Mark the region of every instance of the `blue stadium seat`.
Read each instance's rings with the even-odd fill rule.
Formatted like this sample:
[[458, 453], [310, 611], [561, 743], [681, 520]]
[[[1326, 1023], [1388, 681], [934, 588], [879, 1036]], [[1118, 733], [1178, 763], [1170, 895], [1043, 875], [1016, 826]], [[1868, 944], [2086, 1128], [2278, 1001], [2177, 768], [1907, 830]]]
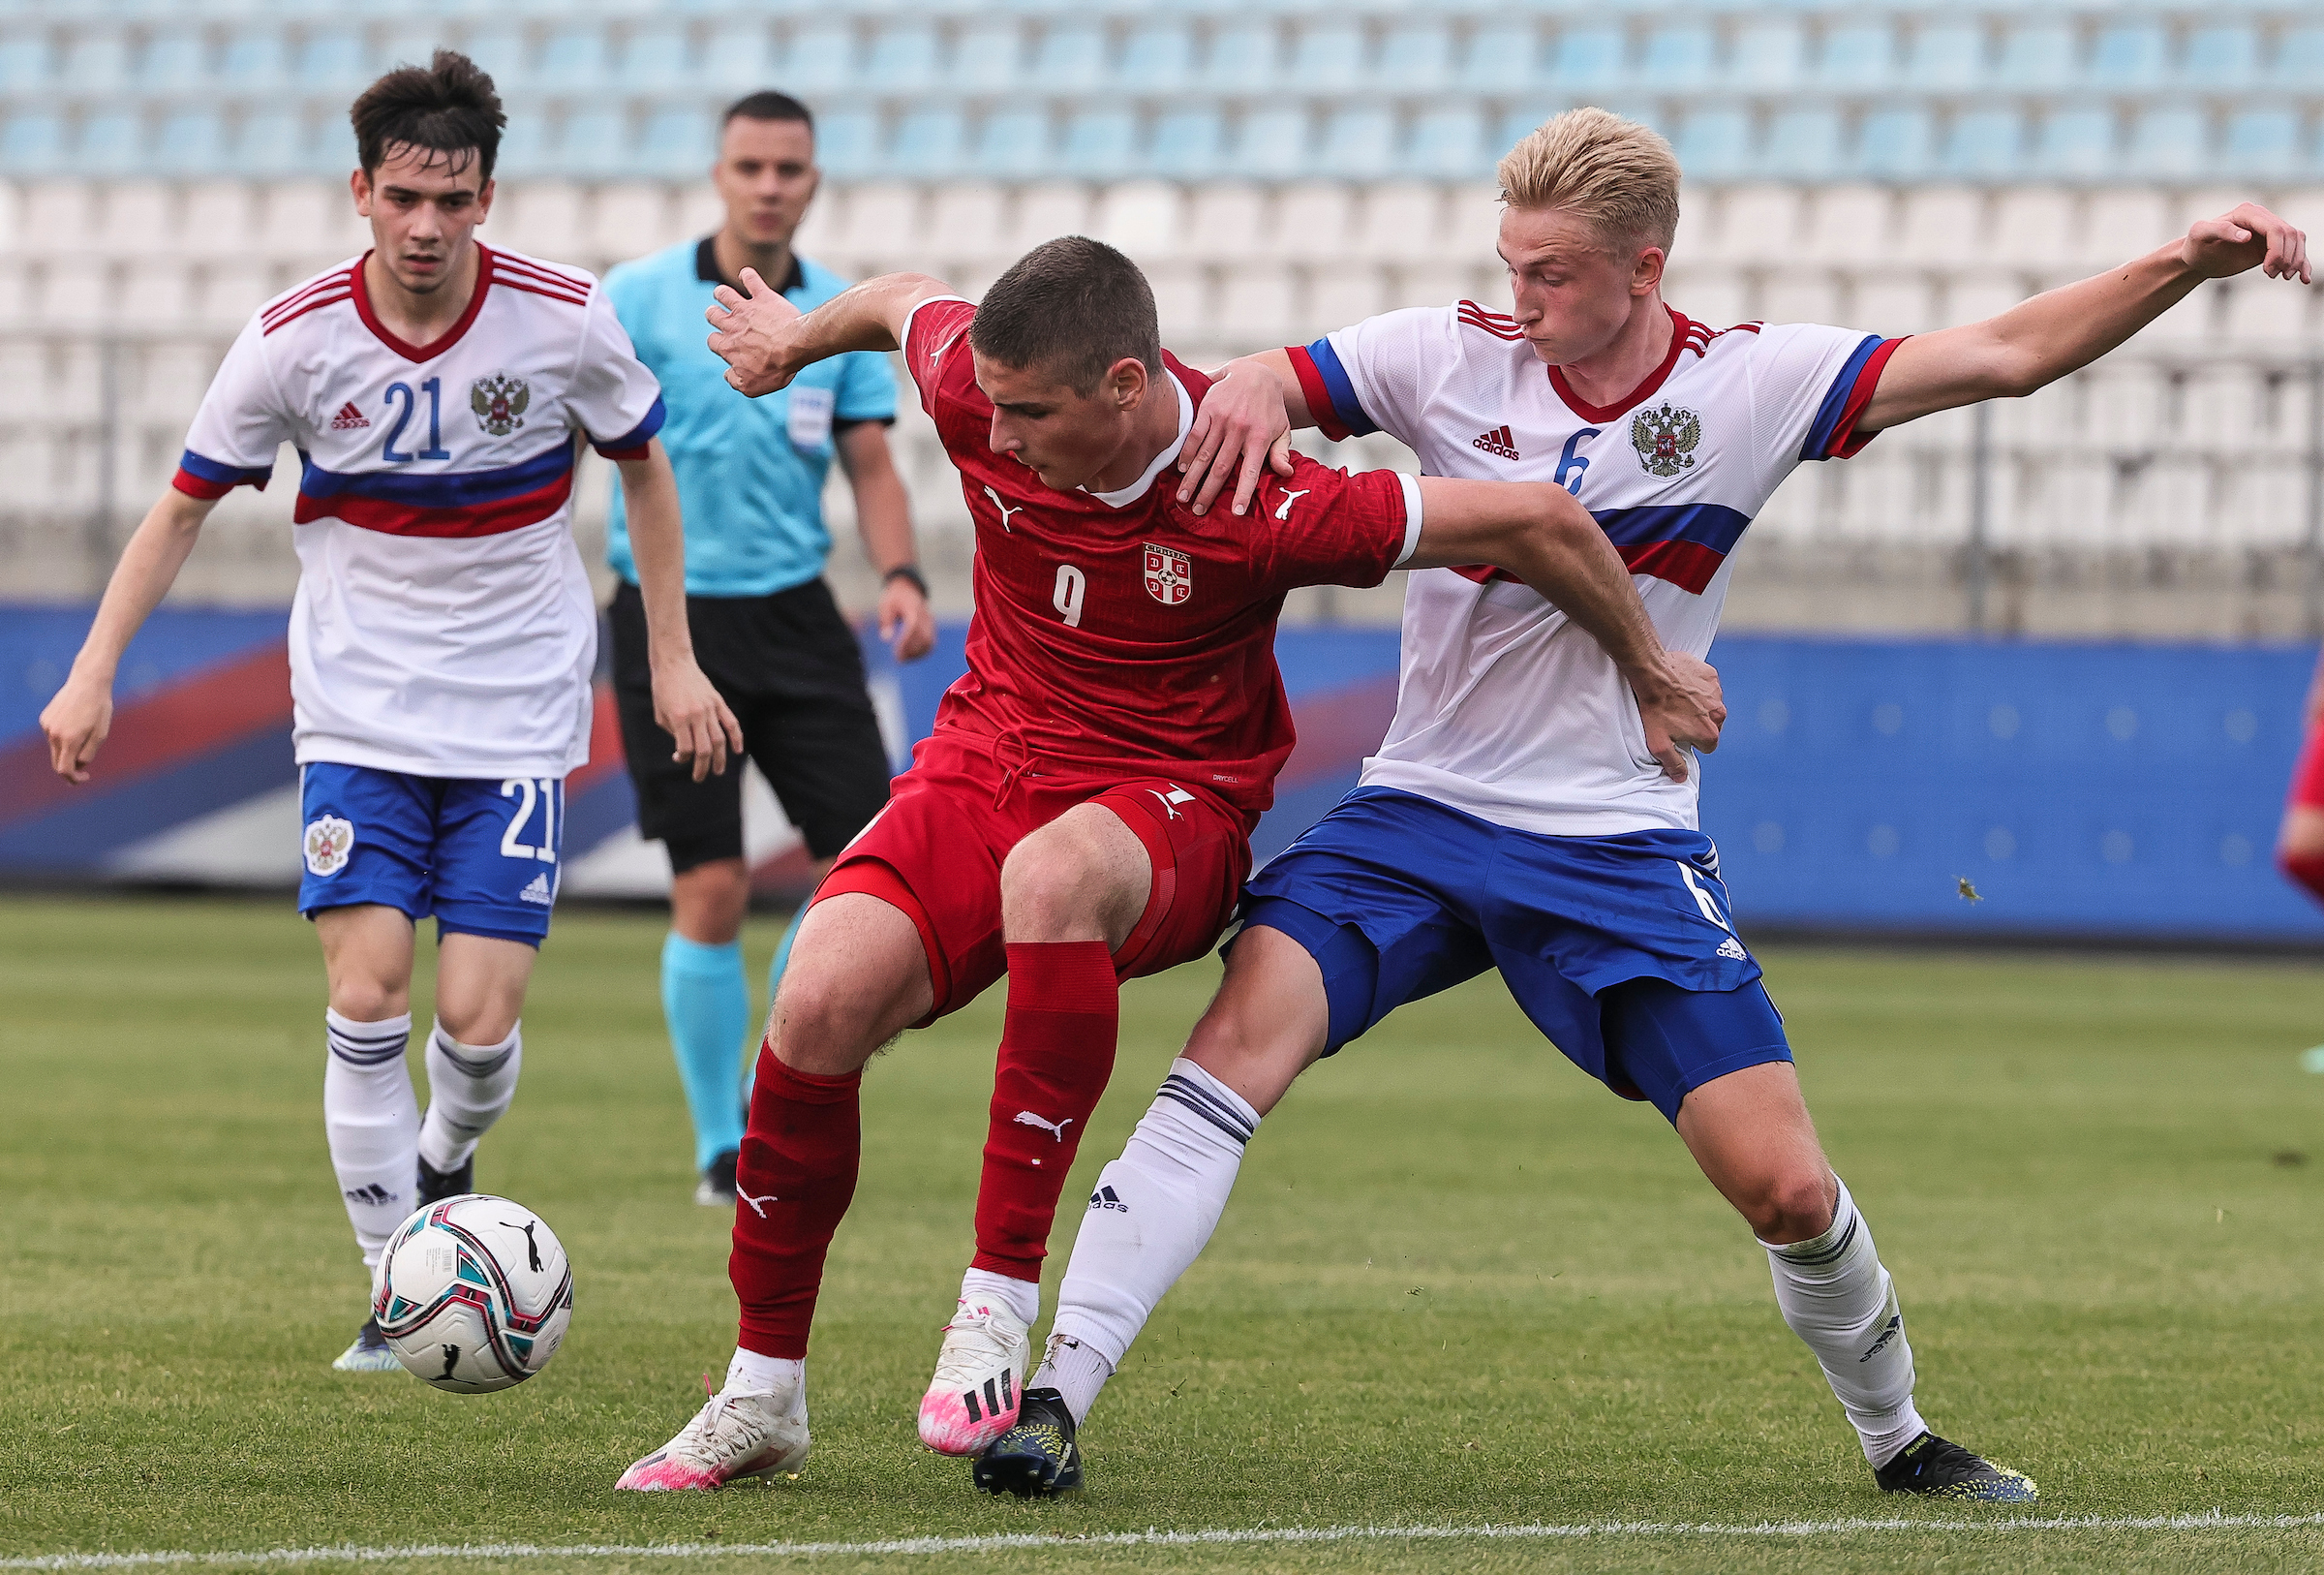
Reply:
[[1490, 167], [1491, 161], [1483, 142], [1484, 128], [1481, 111], [1469, 107], [1434, 108], [1418, 116], [1403, 163], [1408, 173], [1438, 179], [1470, 179]]
[[[138, 58], [137, 76], [139, 89], [150, 92], [183, 91], [204, 84], [209, 75], [211, 49], [201, 28], [168, 27], [156, 30]], [[5, 84], [8, 74], [5, 64], [0, 62], [0, 84]]]
[[859, 109], [841, 109], [818, 116], [816, 124], [817, 163], [834, 179], [863, 178], [878, 171], [880, 156], [880, 121], [874, 113]]
[[842, 22], [823, 22], [800, 28], [792, 37], [781, 62], [780, 78], [787, 90], [807, 94], [839, 90], [853, 86], [856, 78], [856, 42], [853, 29]]
[[2094, 108], [2064, 108], [2051, 114], [2040, 129], [2030, 172], [2060, 177], [2087, 177], [2110, 173], [2115, 167], [2115, 127], [2112, 112]]
[[1926, 108], [1914, 107], [1876, 109], [1866, 114], [1862, 123], [1852, 163], [1855, 172], [1878, 180], [1912, 180], [1924, 177], [1932, 171], [1935, 135], [1932, 117]]
[[91, 92], [117, 92], [129, 79], [126, 41], [119, 32], [107, 30], [79, 35], [67, 47], [58, 76], [59, 84], [76, 90]]
[[2225, 132], [2221, 162], [2227, 171], [2248, 176], [2277, 176], [2300, 173], [2299, 118], [2294, 112], [2279, 108], [2243, 110], [2231, 116]]
[[1337, 92], [1355, 88], [1365, 77], [1365, 43], [1362, 31], [1352, 23], [1323, 22], [1300, 28], [1294, 43], [1285, 85], [1299, 92]]
[[1432, 23], [1404, 23], [1391, 28], [1384, 37], [1373, 69], [1374, 81], [1386, 91], [1406, 93], [1438, 90], [1452, 80], [1452, 39], [1444, 26]]
[[0, 35], [0, 91], [15, 91], [49, 85], [53, 63], [50, 47], [44, 34]]
[[1939, 166], [1943, 173], [1956, 178], [1982, 179], [2007, 175], [2019, 169], [2024, 145], [2024, 130], [2017, 110], [2003, 108], [1977, 108], [1965, 111], [1953, 119]]
[[1223, 166], [1223, 127], [1215, 108], [1187, 107], [1165, 113], [1156, 124], [1147, 164], [1154, 173], [1180, 179], [1198, 179], [1218, 173]]
[[[262, 176], [308, 172], [313, 157], [301, 117], [294, 110], [260, 109], [243, 120], [231, 144], [230, 168], [238, 173]], [[501, 157], [503, 167], [511, 164], [507, 139], [505, 136]], [[524, 117], [537, 124], [537, 117]]]
[[694, 75], [689, 65], [687, 34], [683, 28], [665, 22], [644, 24], [630, 33], [622, 53], [619, 80], [624, 89], [635, 91], [679, 88], [690, 85]]
[[2180, 64], [2180, 78], [2189, 84], [2213, 88], [2240, 88], [2250, 84], [2258, 75], [2258, 36], [2248, 23], [2202, 27], [2190, 34]]
[[297, 54], [292, 76], [302, 88], [358, 91], [376, 77], [362, 33], [354, 28], [331, 27], [310, 31]]
[[1116, 78], [1122, 87], [1144, 91], [1169, 91], [1182, 86], [1192, 77], [1193, 49], [1191, 34], [1182, 23], [1172, 21], [1147, 21], [1134, 27], [1125, 41]]
[[1716, 57], [1716, 37], [1707, 25], [1689, 23], [1661, 26], [1648, 35], [1636, 78], [1639, 84], [1651, 89], [1667, 90], [1695, 89], [1707, 85], [1712, 78]]
[[1077, 111], [1068, 122], [1063, 139], [1061, 166], [1065, 172], [1091, 178], [1116, 178], [1131, 168], [1137, 155], [1137, 120], [1129, 111], [1117, 109]]
[[1826, 87], [1846, 91], [1879, 91], [1888, 86], [1895, 75], [1897, 62], [1897, 42], [1893, 30], [1885, 23], [1849, 23], [1826, 30], [1817, 60], [1815, 78]]
[[1221, 28], [1212, 35], [1200, 76], [1203, 85], [1222, 90], [1253, 90], [1276, 86], [1280, 80], [1276, 64], [1277, 40], [1275, 30], [1266, 23], [1238, 22]]
[[221, 166], [224, 147], [224, 129], [216, 112], [208, 109], [179, 111], [164, 122], [154, 151], [154, 166], [164, 172], [180, 175], [204, 173]]
[[1041, 92], [1080, 92], [1097, 89], [1107, 77], [1107, 39], [1101, 27], [1075, 22], [1053, 25], [1045, 32], [1037, 47], [1031, 84]]
[[1683, 170], [1697, 178], [1711, 179], [1734, 178], [1754, 171], [1750, 116], [1743, 111], [1732, 108], [1715, 107], [1689, 110], [1674, 142]]
[[975, 170], [982, 175], [1000, 180], [1028, 180], [1052, 173], [1056, 160], [1048, 114], [1037, 109], [1006, 108], [986, 117], [976, 142]]
[[1458, 69], [1461, 87], [1474, 92], [1503, 91], [1530, 86], [1544, 71], [1539, 31], [1528, 22], [1493, 21], [1481, 26], [1472, 34]]
[[588, 108], [571, 115], [565, 124], [557, 151], [557, 167], [576, 175], [611, 175], [630, 172], [635, 161], [625, 116], [615, 109]]
[[524, 35], [516, 26], [495, 23], [471, 32], [462, 47], [474, 61], [490, 75], [503, 92], [530, 86], [530, 58]]
[[1727, 75], [1731, 86], [1748, 91], [1778, 90], [1792, 87], [1803, 74], [1805, 62], [1805, 38], [1796, 19], [1757, 21], [1743, 28], [1736, 37]]
[[1525, 101], [1513, 106], [1501, 115], [1490, 145], [1490, 153], [1497, 158], [1568, 106], [1563, 101]]
[[137, 115], [119, 110], [106, 110], [91, 115], [80, 127], [75, 162], [79, 168], [94, 173], [120, 175], [138, 172], [148, 161], [143, 130]]
[[884, 92], [914, 91], [933, 84], [936, 76], [937, 39], [933, 26], [921, 22], [888, 22], [874, 35], [863, 73], [863, 85]]
[[1907, 86], [1919, 90], [1958, 89], [1978, 86], [1986, 76], [1986, 42], [1981, 29], [1972, 24], [1934, 22], [1921, 27], [1910, 43], [1903, 81]]
[[988, 18], [969, 23], [957, 40], [947, 78], [955, 86], [971, 91], [988, 91], [1011, 88], [1019, 84], [1024, 73], [1024, 46], [1022, 29], [1015, 20]]
[[2205, 114], [2199, 108], [2181, 107], [2152, 107], [2140, 114], [2131, 131], [2127, 167], [2143, 176], [2185, 176], [2200, 173], [2208, 162], [2208, 128]]
[[1315, 167], [1328, 174], [1361, 180], [1377, 179], [1393, 168], [1396, 156], [1396, 127], [1393, 115], [1380, 107], [1339, 108], [1326, 120]]
[[2004, 39], [1994, 80], [2013, 89], [2053, 90], [2072, 85], [2077, 76], [2076, 42], [2072, 28], [2062, 22], [2035, 19], [2013, 28]]
[[964, 169], [968, 149], [966, 128], [961, 112], [950, 108], [918, 108], [906, 114], [900, 123], [886, 163], [891, 173], [907, 178], [941, 177]]
[[[737, 93], [773, 85], [804, 93], [814, 90], [789, 71], [789, 61], [777, 58], [772, 32], [762, 20], [737, 20], [713, 29], [704, 38], [696, 71], [700, 80]], [[842, 71], [846, 56], [842, 51]]]
[[532, 78], [535, 87], [564, 91], [589, 91], [605, 83], [609, 76], [606, 34], [602, 27], [586, 23], [561, 28], [548, 37]]
[[1595, 95], [1620, 88], [1627, 78], [1627, 40], [1622, 28], [1612, 26], [1580, 26], [1565, 28], [1559, 35], [1552, 55], [1550, 77], [1555, 83], [1577, 95]]
[[2270, 74], [2272, 80], [2285, 87], [2313, 93], [2318, 82], [2324, 82], [2324, 25], [2303, 25], [2287, 29], [2279, 38]]
[[1826, 106], [1786, 110], [1776, 116], [1770, 128], [1763, 160], [1764, 171], [1781, 178], [1809, 181], [1827, 179], [1837, 175], [1843, 169], [1843, 139], [1840, 113]]
[[651, 114], [639, 143], [637, 163], [642, 170], [667, 177], [695, 176], [711, 163], [717, 148], [716, 118], [707, 110], [686, 108], [663, 108]]
[[64, 128], [57, 115], [41, 111], [12, 115], [0, 129], [0, 162], [10, 170], [29, 173], [43, 173], [62, 167], [65, 162]]
[[2144, 88], [2157, 85], [2164, 77], [2169, 44], [2160, 25], [2149, 21], [2110, 26], [2099, 35], [2093, 52], [2089, 74], [2092, 81], [2106, 88]]
[[549, 155], [546, 117], [538, 113], [513, 115], [505, 130], [496, 164], [496, 180], [505, 174], [522, 178], [559, 171], [559, 163]]
[[1239, 172], [1264, 177], [1291, 176], [1306, 171], [1310, 161], [1308, 117], [1302, 109], [1286, 108], [1262, 108], [1244, 116], [1234, 144], [1232, 165]]

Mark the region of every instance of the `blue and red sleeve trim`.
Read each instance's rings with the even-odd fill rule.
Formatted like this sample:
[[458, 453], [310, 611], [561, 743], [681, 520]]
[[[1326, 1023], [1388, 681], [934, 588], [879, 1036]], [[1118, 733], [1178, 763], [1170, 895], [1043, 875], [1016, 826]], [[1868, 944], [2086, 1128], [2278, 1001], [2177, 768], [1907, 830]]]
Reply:
[[591, 442], [597, 453], [609, 460], [620, 462], [642, 460], [648, 456], [650, 443], [667, 419], [663, 398], [657, 394], [645, 417], [635, 428], [619, 438], [604, 442], [592, 438]]
[[1320, 338], [1307, 347], [1289, 347], [1287, 353], [1312, 417], [1325, 436], [1335, 442], [1380, 430], [1363, 410], [1341, 362], [1328, 338]]
[[212, 500], [222, 498], [236, 486], [246, 484], [263, 490], [272, 475], [272, 464], [262, 467], [239, 467], [223, 464], [188, 448], [184, 451], [171, 484], [179, 492], [198, 499]]
[[1866, 447], [1878, 432], [1856, 432], [1856, 423], [1872, 398], [1887, 361], [1904, 340], [1868, 335], [1858, 346], [1831, 384], [1804, 441], [1800, 455], [1804, 461], [1852, 457]]

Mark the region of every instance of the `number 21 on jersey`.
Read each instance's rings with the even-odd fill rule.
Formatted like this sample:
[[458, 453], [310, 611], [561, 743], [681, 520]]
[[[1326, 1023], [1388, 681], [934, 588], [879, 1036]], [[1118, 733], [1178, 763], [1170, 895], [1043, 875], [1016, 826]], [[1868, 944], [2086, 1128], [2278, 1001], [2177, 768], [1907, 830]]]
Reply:
[[402, 381], [389, 385], [385, 392], [385, 404], [391, 408], [400, 407], [382, 442], [382, 458], [388, 463], [409, 463], [415, 459], [434, 460], [449, 459], [449, 451], [441, 446], [441, 378], [429, 378], [418, 386], [427, 398], [427, 447], [415, 454], [399, 449], [398, 445], [412, 421], [417, 402], [413, 387]]

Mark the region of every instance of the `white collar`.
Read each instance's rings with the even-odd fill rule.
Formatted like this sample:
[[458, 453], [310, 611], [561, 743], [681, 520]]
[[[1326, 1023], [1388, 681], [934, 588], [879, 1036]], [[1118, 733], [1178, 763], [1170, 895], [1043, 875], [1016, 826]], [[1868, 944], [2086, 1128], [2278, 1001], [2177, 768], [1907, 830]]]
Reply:
[[1194, 403], [1181, 382], [1166, 370], [1166, 374], [1177, 392], [1178, 405], [1178, 419], [1177, 436], [1173, 443], [1154, 459], [1138, 479], [1121, 489], [1111, 491], [1093, 491], [1084, 486], [1084, 490], [1111, 508], [1118, 510], [1140, 501], [1161, 471], [1178, 456], [1190, 429]]

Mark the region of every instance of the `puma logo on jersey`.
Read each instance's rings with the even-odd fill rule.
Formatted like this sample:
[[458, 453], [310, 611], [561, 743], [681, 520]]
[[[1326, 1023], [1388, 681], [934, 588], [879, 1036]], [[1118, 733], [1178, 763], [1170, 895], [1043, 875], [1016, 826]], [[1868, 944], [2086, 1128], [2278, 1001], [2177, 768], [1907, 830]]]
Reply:
[[1278, 521], [1286, 521], [1293, 502], [1308, 494], [1313, 489], [1303, 489], [1297, 491], [1286, 491], [1278, 508], [1273, 516]]
[[372, 424], [352, 401], [347, 401], [329, 422], [331, 431], [344, 431], [368, 427]]
[[1013, 1119], [1014, 1124], [1037, 1127], [1050, 1131], [1055, 1139], [1061, 1143], [1064, 1133], [1064, 1127], [1073, 1124], [1074, 1118], [1067, 1118], [1054, 1124], [1029, 1111], [1021, 1111]]
[[1505, 425], [1480, 435], [1472, 441], [1473, 447], [1496, 456], [1512, 460], [1521, 459], [1520, 454], [1514, 443], [1514, 436], [1509, 426]]
[[1009, 517], [1015, 512], [1024, 511], [1025, 505], [1012, 509], [1004, 504], [994, 488], [988, 484], [983, 489], [985, 493], [993, 502], [1000, 516], [999, 521], [1004, 532], [1014, 534], [1009, 524]]
[[1168, 818], [1173, 819], [1184, 818], [1175, 806], [1193, 801], [1194, 794], [1174, 786], [1168, 794], [1156, 789], [1146, 789], [1162, 803]]
[[748, 1204], [760, 1219], [767, 1219], [763, 1205], [780, 1200], [776, 1194], [752, 1195], [737, 1188], [737, 1196], [739, 1201]]

